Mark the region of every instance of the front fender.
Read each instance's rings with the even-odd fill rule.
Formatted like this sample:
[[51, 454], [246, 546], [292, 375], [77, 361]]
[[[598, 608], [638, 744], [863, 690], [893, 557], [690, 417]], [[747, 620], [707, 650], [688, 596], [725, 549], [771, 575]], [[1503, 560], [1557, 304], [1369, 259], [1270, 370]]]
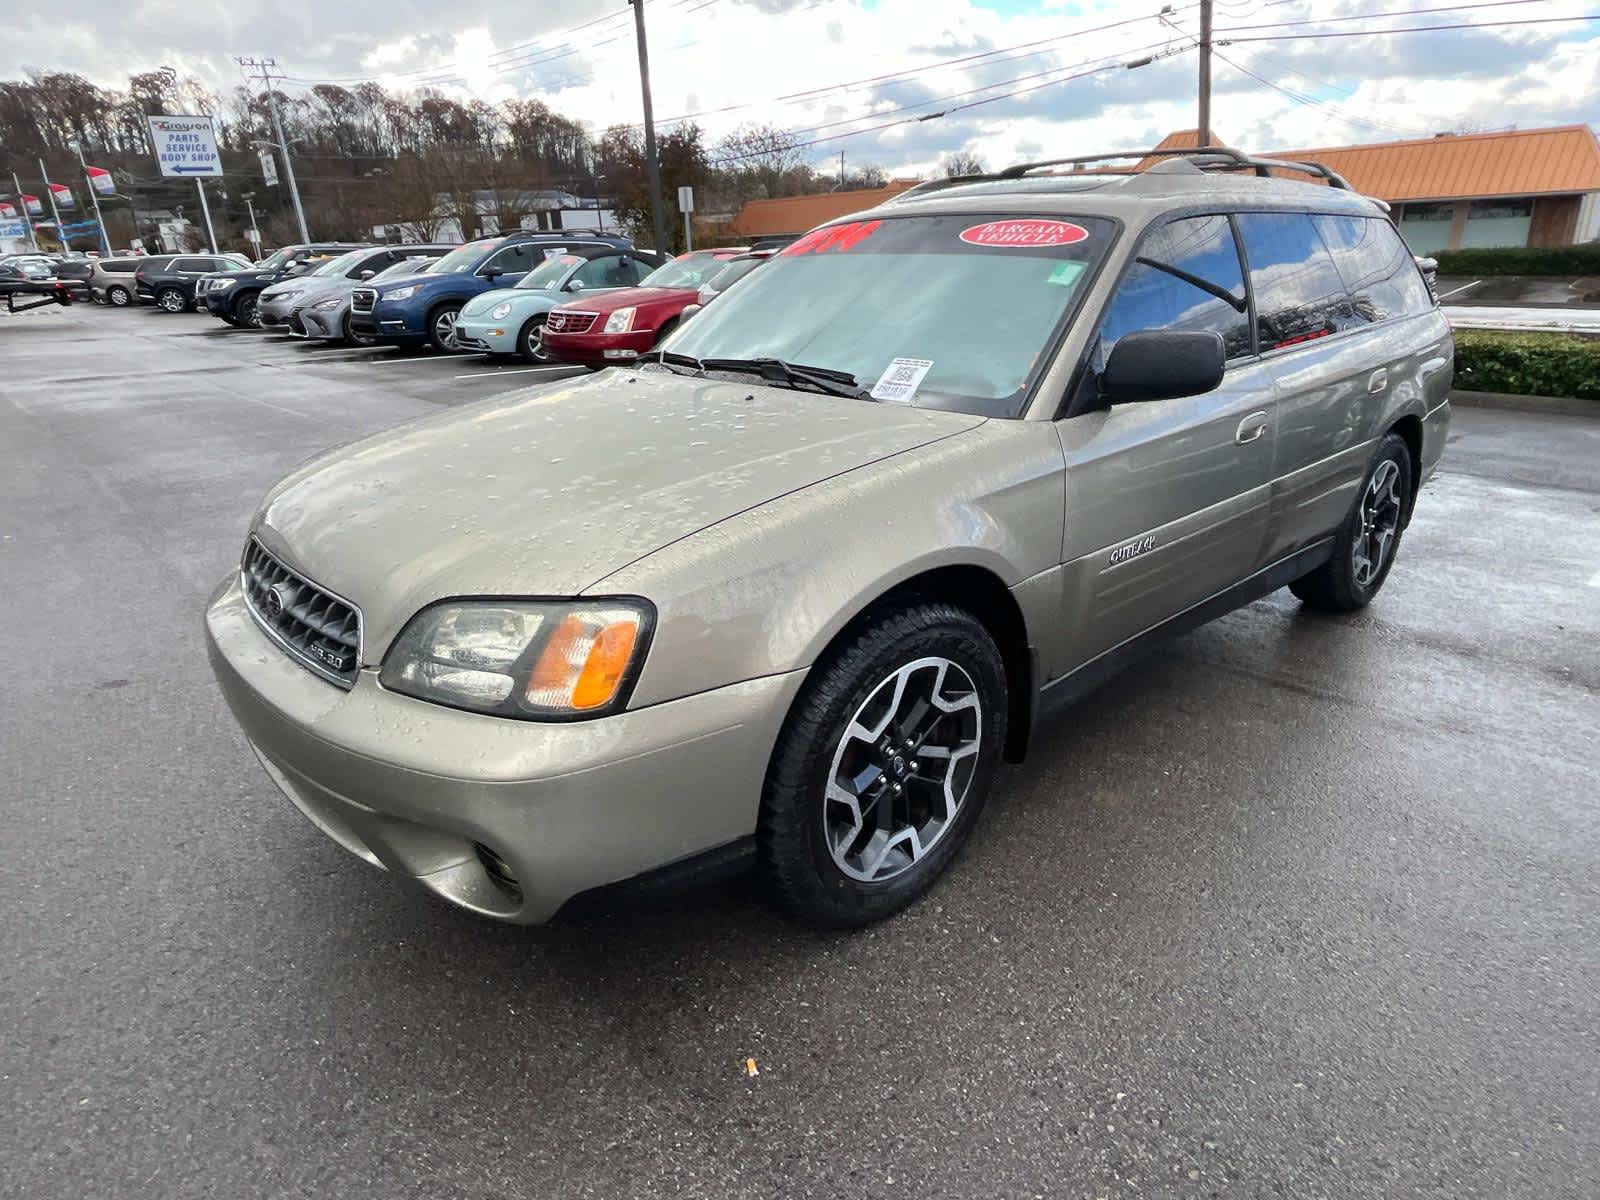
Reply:
[[820, 482], [736, 515], [642, 558], [587, 589], [589, 595], [638, 594], [654, 602], [659, 620], [632, 704], [643, 706], [745, 680], [808, 667], [848, 623], [893, 588], [927, 571], [954, 566], [982, 567], [1012, 590], [1058, 567], [1064, 509], [1064, 463], [1059, 441], [1049, 422], [991, 421], [944, 439]]

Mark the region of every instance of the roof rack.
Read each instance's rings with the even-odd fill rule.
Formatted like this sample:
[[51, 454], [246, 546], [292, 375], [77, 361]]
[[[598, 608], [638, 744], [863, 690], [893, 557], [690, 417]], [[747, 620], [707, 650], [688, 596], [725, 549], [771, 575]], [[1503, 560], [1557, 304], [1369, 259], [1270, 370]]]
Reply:
[[1321, 163], [1306, 161], [1292, 161], [1252, 156], [1231, 148], [1218, 146], [1203, 148], [1177, 148], [1111, 152], [1015, 164], [995, 173], [995, 178], [1016, 179], [1040, 168], [1065, 165], [1081, 165], [1113, 159], [1172, 158], [1186, 160], [1199, 168], [1209, 167], [1227, 170], [1250, 169], [1259, 177], [1270, 177], [1271, 170], [1289, 170], [1321, 177], [1332, 187], [1354, 191], [1351, 185], [1340, 175]]
[[1251, 156], [1229, 147], [1207, 147], [1119, 151], [1014, 164], [998, 171], [925, 181], [891, 198], [891, 203], [950, 187], [989, 180], [1017, 180], [1038, 169], [1064, 165], [1079, 166], [1116, 159], [1143, 160], [1153, 158], [1168, 160], [1154, 165], [1150, 170], [1162, 173], [1185, 169], [1251, 170], [1259, 177], [1268, 178], [1273, 170], [1293, 171], [1322, 178], [1332, 187], [1350, 191], [1356, 190], [1343, 177], [1323, 164], [1311, 161], [1293, 161]]

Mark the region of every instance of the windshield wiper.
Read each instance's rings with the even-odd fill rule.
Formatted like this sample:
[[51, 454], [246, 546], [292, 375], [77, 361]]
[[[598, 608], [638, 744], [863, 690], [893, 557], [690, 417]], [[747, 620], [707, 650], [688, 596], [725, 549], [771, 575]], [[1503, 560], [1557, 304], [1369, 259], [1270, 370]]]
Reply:
[[790, 363], [776, 358], [707, 358], [698, 360], [698, 366], [708, 371], [750, 372], [758, 374], [768, 383], [791, 386], [806, 385], [828, 394], [857, 399], [865, 397], [867, 393], [852, 374], [831, 369]]
[[650, 351], [640, 356], [638, 362], [657, 362], [668, 367], [686, 367], [697, 373], [703, 373], [704, 368], [701, 360], [688, 355], [667, 351]]

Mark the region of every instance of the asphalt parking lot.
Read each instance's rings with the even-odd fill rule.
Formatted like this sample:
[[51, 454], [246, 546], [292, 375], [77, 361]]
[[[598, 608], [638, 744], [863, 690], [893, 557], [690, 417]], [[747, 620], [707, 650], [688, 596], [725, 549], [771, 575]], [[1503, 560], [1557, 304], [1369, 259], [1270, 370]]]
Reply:
[[199, 631], [204, 598], [236, 561], [255, 500], [274, 479], [316, 450], [434, 410], [571, 375], [420, 354], [320, 349], [190, 316], [77, 308], [0, 319], [0, 652], [10, 678], [0, 713], [0, 1020], [0, 1193], [21, 1197], [1242, 1196], [1594, 1197], [1600, 1185], [1600, 421], [1459, 408], [1444, 468], [1424, 494], [1389, 583], [1373, 608], [1350, 620], [1311, 617], [1283, 591], [1175, 643], [1054, 722], [1030, 763], [1008, 770], [963, 859], [926, 901], [878, 928], [823, 936], [785, 924], [742, 881], [703, 888], [661, 904], [529, 930], [491, 925], [406, 893], [326, 840], [279, 796], [252, 758], [211, 680]]

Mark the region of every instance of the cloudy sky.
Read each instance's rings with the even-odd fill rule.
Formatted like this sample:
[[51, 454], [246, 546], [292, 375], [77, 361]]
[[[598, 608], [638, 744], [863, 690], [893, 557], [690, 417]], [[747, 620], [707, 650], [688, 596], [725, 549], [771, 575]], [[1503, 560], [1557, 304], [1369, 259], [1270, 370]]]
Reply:
[[[657, 122], [693, 113], [714, 139], [741, 122], [768, 122], [796, 131], [819, 164], [840, 154], [906, 175], [929, 170], [950, 150], [976, 151], [993, 167], [1017, 159], [1150, 144], [1172, 129], [1194, 126], [1196, 3], [1174, 0], [1163, 19], [1160, 0], [646, 0]], [[536, 96], [596, 129], [641, 119], [632, 16], [624, 0], [486, 0], [448, 6], [411, 0], [235, 0], [214, 7], [189, 0], [61, 0], [0, 7], [0, 78], [18, 78], [30, 69], [65, 69], [118, 88], [132, 72], [169, 64], [225, 91], [241, 79], [233, 55], [275, 56], [293, 88], [371, 78], [405, 88], [428, 82], [462, 98]], [[1253, 150], [1304, 148], [1458, 131], [1600, 120], [1600, 20], [1512, 24], [1600, 11], [1594, 0], [1525, 0], [1493, 5], [1424, 0], [1216, 0], [1217, 53], [1213, 127], [1225, 140]], [[1459, 24], [1479, 28], [1321, 37], [1311, 35]], [[1153, 54], [1157, 61], [1130, 71], [1119, 64]]]

